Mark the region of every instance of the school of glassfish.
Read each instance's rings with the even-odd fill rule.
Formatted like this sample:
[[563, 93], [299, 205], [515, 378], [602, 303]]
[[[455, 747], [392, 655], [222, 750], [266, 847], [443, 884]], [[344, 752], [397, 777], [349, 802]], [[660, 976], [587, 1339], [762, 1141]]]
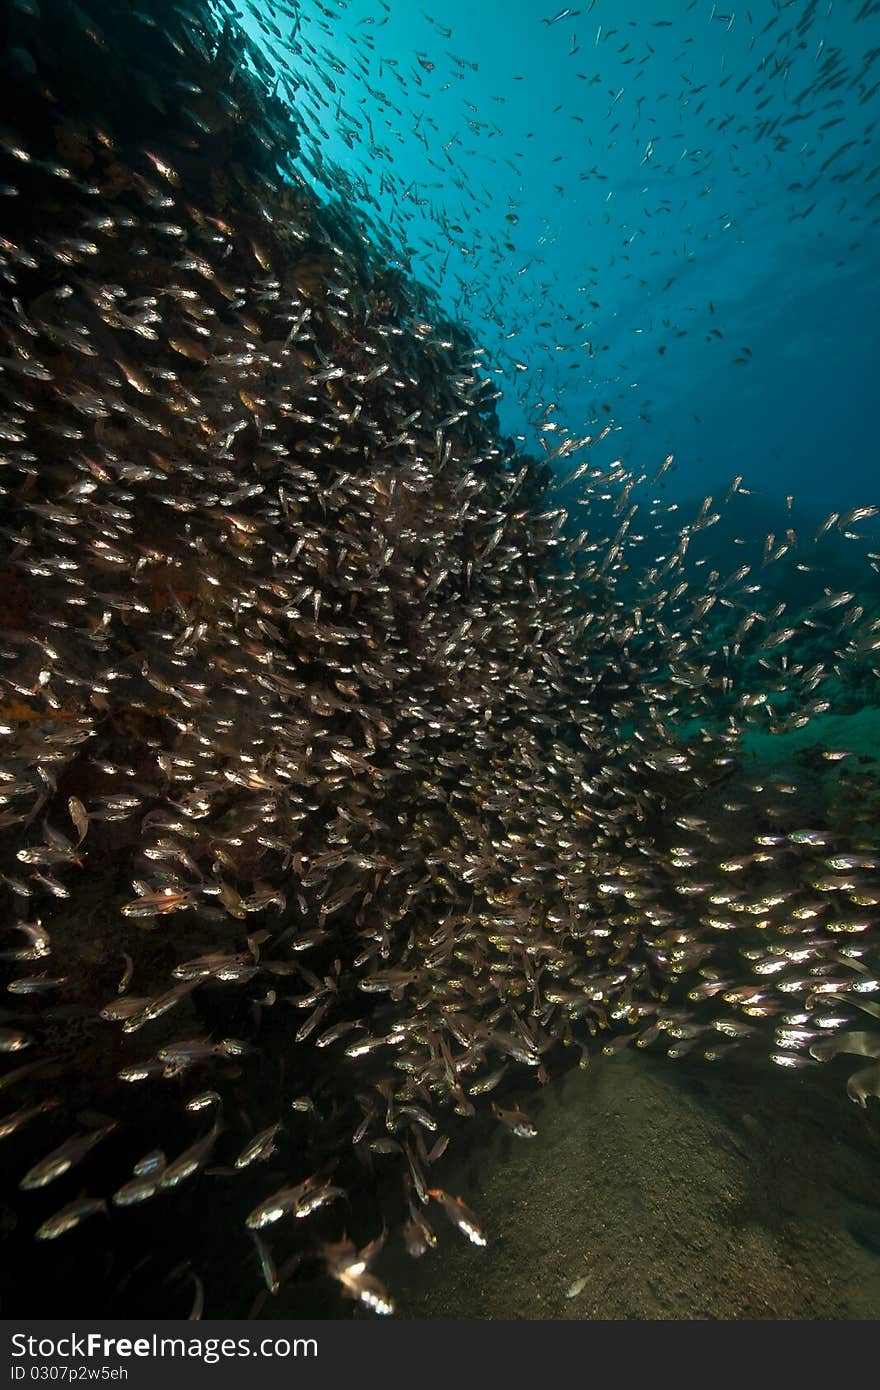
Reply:
[[[592, 453], [608, 434], [551, 433], [540, 461], [499, 437], [487, 356], [399, 269], [372, 252], [354, 217], [318, 199], [295, 170], [298, 132], [232, 17], [187, 0], [121, 12], [107, 0], [17, 0], [20, 41], [0, 135], [4, 216], [0, 369], [0, 882], [6, 1003], [0, 1023], [4, 1232], [39, 1286], [46, 1241], [64, 1279], [76, 1276], [81, 1226], [105, 1252], [106, 1308], [149, 1312], [189, 1279], [198, 1318], [212, 1282], [192, 1230], [221, 1226], [230, 1251], [246, 1248], [260, 1305], [305, 1270], [372, 1314], [392, 1313], [393, 1297], [374, 1269], [387, 1239], [422, 1257], [445, 1221], [479, 1247], [492, 1238], [464, 1197], [443, 1187], [443, 1156], [480, 1114], [529, 1139], [528, 1090], [570, 1063], [631, 1046], [718, 1060], [741, 1051], [796, 1069], [856, 1056], [846, 1090], [861, 1107], [880, 1094], [879, 846], [845, 830], [819, 805], [805, 822], [797, 772], [744, 772], [742, 738], [755, 729], [784, 733], [823, 715], [848, 669], [876, 672], [880, 619], [827, 566], [830, 538], [847, 542], [870, 580], [879, 559], [865, 538], [876, 504], [832, 513], [816, 535], [799, 536], [785, 513], [773, 535], [742, 539], [743, 564], [716, 569], [704, 535], [738, 505], [743, 478], [682, 523], [659, 488], [671, 458], [640, 474]], [[150, 1232], [137, 1213], [161, 1210], [161, 1253], [136, 1244]], [[823, 750], [826, 775], [845, 776], [847, 749]], [[275, 0], [260, 15], [288, 28], [297, 12]]]

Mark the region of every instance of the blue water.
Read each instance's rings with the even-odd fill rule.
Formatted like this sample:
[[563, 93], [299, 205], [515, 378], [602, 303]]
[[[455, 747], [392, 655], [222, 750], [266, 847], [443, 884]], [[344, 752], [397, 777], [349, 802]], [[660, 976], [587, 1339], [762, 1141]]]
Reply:
[[[880, 357], [880, 287], [876, 248], [880, 206], [880, 5], [869, 0], [772, 0], [741, 9], [737, 0], [587, 0], [552, 25], [561, 8], [536, 0], [444, 0], [429, 13], [414, 0], [307, 0], [290, 8], [259, 0], [243, 18], [280, 75], [303, 123], [303, 170], [334, 197], [343, 170], [350, 198], [391, 238], [393, 256], [436, 291], [443, 310], [469, 324], [499, 385], [501, 427], [534, 446], [548, 421], [581, 436], [611, 424], [610, 455], [651, 470], [669, 452], [675, 453], [674, 488], [684, 496], [724, 486], [738, 473], [780, 498], [792, 492], [808, 510], [851, 505], [874, 498], [877, 457], [874, 402]], [[272, 15], [284, 42], [257, 21]], [[558, 429], [542, 433], [549, 448], [560, 440]]]

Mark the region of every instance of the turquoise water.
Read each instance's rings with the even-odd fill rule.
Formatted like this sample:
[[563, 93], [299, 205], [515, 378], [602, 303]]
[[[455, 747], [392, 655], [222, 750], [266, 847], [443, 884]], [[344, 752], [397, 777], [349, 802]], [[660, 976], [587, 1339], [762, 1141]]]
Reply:
[[[577, 435], [613, 425], [608, 449], [636, 468], [656, 466], [670, 451], [676, 455], [675, 492], [687, 497], [725, 486], [736, 473], [779, 499], [792, 492], [809, 511], [870, 500], [876, 491], [875, 393], [880, 293], [876, 249], [880, 202], [879, 6], [830, 0], [796, 0], [743, 7], [704, 0], [587, 0], [566, 16], [537, 0], [433, 6], [351, 0], [341, 3], [239, 7], [250, 35], [266, 50], [304, 130], [304, 169], [331, 197], [339, 191], [337, 167], [349, 177], [344, 194], [371, 217], [401, 263], [438, 292], [441, 304], [471, 327], [503, 394], [499, 409], [503, 427], [533, 443], [542, 423], [563, 425]], [[271, 18], [284, 38], [259, 27], [260, 15]]]

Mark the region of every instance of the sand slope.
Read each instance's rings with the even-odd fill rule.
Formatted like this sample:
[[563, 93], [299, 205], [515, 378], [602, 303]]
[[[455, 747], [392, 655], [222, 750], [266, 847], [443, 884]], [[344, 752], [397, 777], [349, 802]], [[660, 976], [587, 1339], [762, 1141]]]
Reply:
[[[453, 1230], [437, 1206], [430, 1208], [443, 1250], [416, 1262], [388, 1252], [382, 1266], [394, 1289], [400, 1316], [496, 1318], [872, 1318], [880, 1315], [880, 1131], [877, 1114], [860, 1112], [843, 1094], [847, 1063], [786, 1075], [770, 1067], [678, 1067], [662, 1058], [628, 1052], [556, 1081], [528, 1107], [540, 1130], [536, 1140], [520, 1140], [500, 1131], [471, 1163], [442, 1172], [442, 1181], [475, 1207], [491, 1236], [491, 1259]], [[583, 1278], [583, 1290], [567, 1298], [566, 1291]]]

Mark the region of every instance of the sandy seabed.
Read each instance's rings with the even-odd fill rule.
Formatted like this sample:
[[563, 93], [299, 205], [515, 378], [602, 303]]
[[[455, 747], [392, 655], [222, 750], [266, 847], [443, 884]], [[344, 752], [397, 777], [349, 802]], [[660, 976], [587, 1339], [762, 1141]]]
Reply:
[[535, 1140], [520, 1140], [501, 1130], [485, 1149], [443, 1179], [477, 1211], [490, 1236], [490, 1250], [479, 1250], [436, 1221], [441, 1248], [432, 1257], [384, 1265], [402, 1317], [507, 1319], [870, 1319], [880, 1316], [880, 1103], [862, 1112], [845, 1096], [846, 1063], [782, 1075], [768, 1064], [677, 1065], [661, 1057], [626, 1052], [554, 1081], [528, 1109], [540, 1132]]

